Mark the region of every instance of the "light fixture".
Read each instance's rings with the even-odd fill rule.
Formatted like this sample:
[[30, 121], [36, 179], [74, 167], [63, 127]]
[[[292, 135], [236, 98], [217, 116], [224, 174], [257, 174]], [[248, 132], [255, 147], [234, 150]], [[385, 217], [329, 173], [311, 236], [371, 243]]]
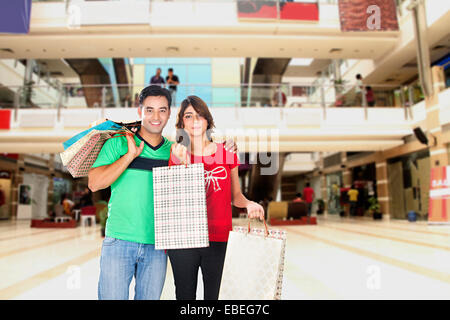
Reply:
[[312, 58], [292, 58], [289, 64], [291, 66], [310, 66], [314, 59]]

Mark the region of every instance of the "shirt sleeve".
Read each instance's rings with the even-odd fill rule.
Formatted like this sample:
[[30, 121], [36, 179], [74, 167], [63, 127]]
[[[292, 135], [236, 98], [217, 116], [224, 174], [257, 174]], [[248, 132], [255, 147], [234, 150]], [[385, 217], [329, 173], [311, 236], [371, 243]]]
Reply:
[[117, 137], [119, 138], [111, 138], [106, 141], [103, 146], [97, 158], [92, 167], [93, 168], [112, 164], [113, 163], [119, 159], [119, 158], [123, 155], [119, 153], [122, 148], [120, 148], [120, 143], [123, 143], [122, 137]]

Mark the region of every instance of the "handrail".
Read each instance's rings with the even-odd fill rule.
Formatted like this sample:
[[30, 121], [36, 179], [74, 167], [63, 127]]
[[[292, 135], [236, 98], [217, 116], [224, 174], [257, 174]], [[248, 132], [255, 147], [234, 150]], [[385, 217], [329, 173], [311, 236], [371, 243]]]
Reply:
[[[365, 92], [366, 88], [358, 92], [355, 84], [314, 83], [298, 83], [268, 83], [236, 84], [179, 84], [174, 105], [179, 104], [187, 95], [199, 95], [210, 107], [248, 107], [252, 106], [273, 107], [316, 107], [322, 109], [323, 118], [327, 119], [327, 109], [334, 107], [363, 107], [365, 119], [369, 118], [371, 104], [367, 100]], [[138, 102], [137, 95], [147, 84], [69, 84], [65, 83], [56, 88], [52, 86], [41, 84], [34, 84], [27, 86], [7, 86], [2, 88], [11, 90], [14, 94], [14, 103], [0, 103], [0, 107], [14, 108], [16, 117], [16, 111], [21, 108], [38, 107], [60, 109], [70, 107], [80, 108], [97, 106], [103, 109], [114, 107], [128, 107], [135, 106]], [[417, 103], [421, 93], [413, 86], [377, 85], [371, 85], [378, 103], [374, 106], [396, 106], [404, 108], [405, 119], [411, 118], [408, 108]], [[119, 95], [113, 94], [114, 89], [121, 89]], [[52, 91], [44, 90], [51, 87]]]

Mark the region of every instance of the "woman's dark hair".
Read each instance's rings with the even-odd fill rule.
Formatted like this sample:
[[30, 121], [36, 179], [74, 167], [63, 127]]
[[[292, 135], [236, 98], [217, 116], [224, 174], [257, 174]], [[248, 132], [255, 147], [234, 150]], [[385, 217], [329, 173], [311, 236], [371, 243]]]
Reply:
[[139, 99], [139, 104], [142, 105], [145, 99], [150, 96], [162, 96], [166, 98], [168, 102], [168, 106], [170, 109], [171, 103], [171, 96], [170, 91], [158, 85], [150, 85], [145, 88], [140, 92]]
[[177, 131], [177, 137], [176, 139], [178, 143], [189, 144], [185, 139], [189, 135], [184, 131], [183, 120], [184, 114], [186, 110], [191, 105], [197, 113], [201, 116], [206, 119], [208, 124], [207, 127], [207, 132], [206, 132], [208, 140], [212, 141], [211, 134], [212, 130], [215, 126], [213, 118], [210, 112], [206, 103], [200, 98], [196, 96], [189, 96], [182, 101], [179, 112], [178, 112], [176, 125]]

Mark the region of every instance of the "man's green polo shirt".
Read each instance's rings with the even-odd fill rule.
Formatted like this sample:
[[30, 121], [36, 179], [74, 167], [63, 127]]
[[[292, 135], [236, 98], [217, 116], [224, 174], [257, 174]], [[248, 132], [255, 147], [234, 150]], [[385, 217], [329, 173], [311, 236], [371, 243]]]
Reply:
[[[106, 236], [123, 240], [147, 244], [155, 244], [154, 225], [153, 178], [152, 168], [156, 167], [167, 166], [170, 155], [170, 151], [172, 142], [163, 137], [163, 141], [159, 145], [154, 147], [146, 142], [142, 152], [119, 177], [111, 186], [111, 195], [108, 207], [108, 217], [106, 227]], [[93, 166], [93, 168], [112, 164], [128, 152], [128, 146], [126, 137], [114, 137], [106, 141], [100, 152], [98, 157]], [[134, 137], [137, 147], [143, 139], [138, 133]]]

